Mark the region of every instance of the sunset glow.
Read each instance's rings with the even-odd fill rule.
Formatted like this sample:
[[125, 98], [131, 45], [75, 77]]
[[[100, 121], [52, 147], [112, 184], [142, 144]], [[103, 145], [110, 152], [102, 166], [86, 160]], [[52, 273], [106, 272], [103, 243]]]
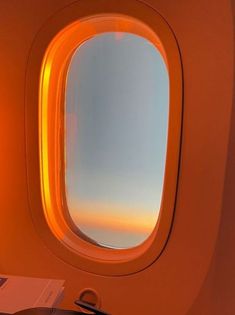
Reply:
[[167, 68], [161, 54], [152, 43], [141, 37], [129, 33], [113, 32], [95, 36], [81, 45], [75, 52], [70, 64], [67, 78], [66, 99], [65, 135], [66, 179], [65, 177], [67, 203], [70, 215], [73, 221], [82, 232], [101, 245], [116, 248], [127, 248], [137, 246], [147, 239], [156, 225], [160, 209], [164, 177], [168, 122], [169, 98], [169, 88]]

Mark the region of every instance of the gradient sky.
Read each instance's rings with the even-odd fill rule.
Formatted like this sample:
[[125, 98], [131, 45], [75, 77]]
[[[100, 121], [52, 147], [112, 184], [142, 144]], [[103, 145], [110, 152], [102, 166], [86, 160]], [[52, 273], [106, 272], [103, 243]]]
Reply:
[[160, 206], [165, 163], [169, 102], [169, 86], [167, 69], [160, 54], [152, 44], [143, 38], [129, 33], [102, 33], [83, 43], [74, 53], [68, 72], [66, 90], [66, 109], [65, 122], [66, 190], [67, 202], [72, 219], [83, 232], [100, 244], [110, 247], [126, 248], [135, 246], [143, 242], [151, 233], [156, 223]]

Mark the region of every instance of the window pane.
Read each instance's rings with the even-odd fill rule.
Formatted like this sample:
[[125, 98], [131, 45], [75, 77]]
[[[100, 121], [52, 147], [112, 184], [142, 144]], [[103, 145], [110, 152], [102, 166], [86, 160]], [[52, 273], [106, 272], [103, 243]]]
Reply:
[[97, 35], [86, 41], [75, 51], [70, 63], [67, 75], [65, 109], [65, 176], [66, 196], [67, 204], [71, 218], [78, 228], [86, 235], [100, 245], [113, 248], [130, 248], [138, 245], [148, 238], [155, 226], [158, 218], [160, 208], [164, 175], [168, 124], [169, 98], [169, 85], [167, 68], [160, 53], [153, 44], [144, 38], [128, 33], [111, 32]]

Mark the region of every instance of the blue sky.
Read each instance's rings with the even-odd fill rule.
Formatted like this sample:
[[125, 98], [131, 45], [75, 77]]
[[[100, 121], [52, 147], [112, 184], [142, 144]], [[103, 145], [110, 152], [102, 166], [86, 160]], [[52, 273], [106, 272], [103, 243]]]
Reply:
[[145, 240], [152, 231], [156, 223], [160, 206], [164, 174], [166, 147], [169, 103], [169, 87], [167, 70], [162, 57], [155, 47], [142, 37], [127, 33], [104, 33], [84, 42], [74, 53], [69, 67], [66, 88], [66, 111], [65, 120], [66, 190], [67, 201], [71, 216], [82, 231], [100, 243], [109, 246], [122, 248], [136, 246]]

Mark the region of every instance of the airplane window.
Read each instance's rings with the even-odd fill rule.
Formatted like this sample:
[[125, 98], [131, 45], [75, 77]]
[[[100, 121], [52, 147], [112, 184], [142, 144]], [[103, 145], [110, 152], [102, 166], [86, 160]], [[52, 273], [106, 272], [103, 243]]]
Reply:
[[108, 32], [96, 35], [82, 43], [74, 52], [68, 67], [65, 89], [64, 142], [65, 170], [65, 191], [67, 206], [71, 220], [81, 234], [86, 236], [99, 246], [121, 249], [134, 247], [144, 242], [151, 234], [157, 222], [161, 203], [166, 155], [169, 105], [169, 81], [167, 67], [161, 54], [153, 44], [143, 37], [124, 32]]

